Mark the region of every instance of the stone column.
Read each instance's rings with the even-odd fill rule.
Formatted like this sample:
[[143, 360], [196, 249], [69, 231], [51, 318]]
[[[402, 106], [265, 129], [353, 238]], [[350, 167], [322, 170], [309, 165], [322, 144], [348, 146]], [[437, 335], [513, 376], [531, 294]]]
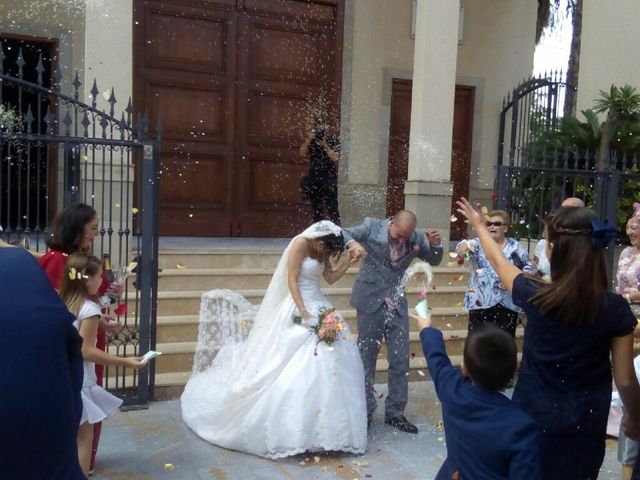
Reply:
[[408, 179], [405, 185], [405, 206], [416, 213], [420, 226], [440, 229], [445, 250], [448, 246], [452, 193], [451, 171], [452, 135], [456, 74], [459, 8], [459, 2], [452, 0], [418, 0], [415, 39], [408, 174]]

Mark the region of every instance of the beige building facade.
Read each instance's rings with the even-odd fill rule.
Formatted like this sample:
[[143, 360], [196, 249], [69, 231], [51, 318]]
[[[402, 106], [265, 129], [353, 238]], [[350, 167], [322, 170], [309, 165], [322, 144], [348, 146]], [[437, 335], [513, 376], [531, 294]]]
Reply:
[[[421, 226], [433, 226], [448, 232], [451, 201], [451, 149], [454, 85], [470, 86], [474, 92], [469, 188], [471, 198], [488, 200], [493, 190], [498, 138], [498, 120], [503, 98], [515, 84], [532, 73], [536, 3], [506, 0], [423, 0], [345, 0], [342, 63], [341, 127], [342, 156], [339, 174], [340, 205], [344, 224], [358, 223], [366, 216], [384, 216], [388, 167], [391, 88], [393, 78], [414, 80], [406, 205], [419, 213]], [[109, 88], [113, 87], [118, 101], [117, 116], [133, 92], [135, 71], [132, 43], [135, 29], [132, 0], [41, 1], [11, 0], [0, 5], [0, 34], [57, 40], [64, 91], [70, 92], [75, 70], [79, 70], [85, 101], [89, 100], [93, 79], [97, 78], [101, 94], [97, 105], [106, 108]], [[600, 42], [588, 40], [592, 10], [612, 13], [594, 0], [585, 6], [585, 25], [583, 33], [583, 51], [586, 55], [581, 85], [602, 87], [594, 69], [590, 74], [589, 54], [602, 58], [603, 48]], [[631, 5], [632, 0], [620, 2]]]
[[[600, 90], [608, 91], [611, 85], [621, 86], [627, 84], [640, 89], [640, 64], [637, 60], [640, 56], [640, 46], [637, 22], [640, 12], [640, 4], [633, 0], [584, 0], [578, 91], [577, 112], [593, 107], [593, 102], [598, 96]], [[579, 118], [583, 119], [578, 112]]]

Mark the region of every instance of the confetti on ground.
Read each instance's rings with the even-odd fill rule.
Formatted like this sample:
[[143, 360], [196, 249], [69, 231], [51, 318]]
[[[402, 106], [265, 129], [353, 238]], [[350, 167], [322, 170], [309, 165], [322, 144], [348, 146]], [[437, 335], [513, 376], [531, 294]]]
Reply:
[[[452, 328], [452, 324], [448, 323], [446, 324], [447, 328]], [[461, 306], [461, 301], [460, 304]]]
[[180, 264], [176, 264], [176, 268], [179, 269], [185, 269], [188, 268], [184, 265]]
[[425, 376], [425, 374], [422, 370], [418, 370], [418, 374], [423, 377]]
[[131, 210], [134, 215], [138, 213], [139, 209], [135, 207], [134, 206]]
[[447, 263], [447, 267], [454, 267], [458, 265], [457, 261], [453, 261], [455, 262], [449, 262]]
[[450, 222], [454, 223], [455, 222], [458, 220], [456, 216], [455, 215], [451, 215], [450, 220]]
[[453, 278], [453, 281], [456, 282], [457, 282], [461, 281], [464, 277], [464, 275], [460, 275], [458, 276]]
[[173, 471], [175, 467], [174, 466], [172, 463], [167, 463], [163, 465], [165, 466], [164, 467], [165, 471]]
[[438, 431], [442, 431], [444, 428], [443, 421], [438, 421], [436, 425], [435, 426]]
[[444, 438], [443, 437], [439, 437], [438, 436], [437, 441], [442, 442], [444, 441]]
[[458, 308], [462, 306], [462, 302], [458, 302], [456, 305], [457, 308], [458, 306]]

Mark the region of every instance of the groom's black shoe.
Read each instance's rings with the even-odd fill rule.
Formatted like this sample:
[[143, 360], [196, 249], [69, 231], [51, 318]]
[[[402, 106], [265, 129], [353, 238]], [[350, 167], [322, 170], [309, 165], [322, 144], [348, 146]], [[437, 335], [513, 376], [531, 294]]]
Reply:
[[399, 429], [404, 432], [415, 434], [419, 433], [418, 432], [418, 428], [413, 424], [408, 421], [404, 415], [401, 415], [392, 417], [390, 416], [385, 416], [385, 423]]
[[368, 430], [371, 426], [373, 422], [373, 413], [368, 413], [367, 416], [367, 428]]

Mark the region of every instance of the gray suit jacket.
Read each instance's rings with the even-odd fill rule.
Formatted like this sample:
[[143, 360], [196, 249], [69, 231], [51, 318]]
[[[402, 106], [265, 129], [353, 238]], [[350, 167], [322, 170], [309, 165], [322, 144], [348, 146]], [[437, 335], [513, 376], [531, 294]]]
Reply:
[[[361, 225], [355, 227], [343, 229], [343, 234], [346, 242], [355, 240], [362, 244], [367, 251], [367, 255], [361, 264], [360, 271], [353, 288], [351, 299], [351, 304], [356, 310], [366, 313], [372, 313], [378, 310], [381, 306], [390, 289], [399, 285], [404, 274], [410, 263], [417, 257], [434, 265], [441, 263], [443, 252], [442, 246], [430, 246], [423, 231], [415, 230], [408, 243], [407, 254], [395, 264], [390, 261], [389, 248], [388, 219], [376, 219], [367, 217]], [[407, 308], [406, 296], [402, 295], [398, 300], [398, 311], [406, 316]]]

